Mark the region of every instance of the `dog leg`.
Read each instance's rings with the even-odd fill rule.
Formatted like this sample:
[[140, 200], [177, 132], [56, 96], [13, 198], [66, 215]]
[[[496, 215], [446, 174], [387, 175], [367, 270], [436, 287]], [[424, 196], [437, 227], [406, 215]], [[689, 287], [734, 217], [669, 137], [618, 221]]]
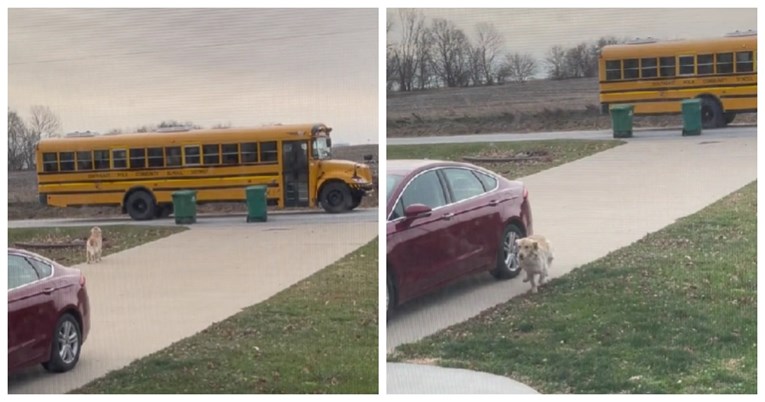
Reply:
[[526, 278], [524, 279], [523, 280], [524, 283], [529, 282], [531, 279], [532, 281], [533, 274], [529, 271], [527, 269], [526, 274]]
[[534, 274], [531, 274], [530, 277], [531, 287], [531, 291], [532, 293], [536, 293], [538, 292], [536, 283], [535, 282]]

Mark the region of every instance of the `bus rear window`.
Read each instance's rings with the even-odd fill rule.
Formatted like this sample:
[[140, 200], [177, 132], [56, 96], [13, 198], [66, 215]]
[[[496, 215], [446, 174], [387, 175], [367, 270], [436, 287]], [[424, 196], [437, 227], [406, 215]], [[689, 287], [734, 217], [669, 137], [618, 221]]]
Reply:
[[43, 172], [58, 172], [58, 159], [56, 153], [43, 153]]
[[96, 170], [107, 170], [110, 168], [109, 163], [109, 150], [95, 150], [94, 153], [94, 162]]

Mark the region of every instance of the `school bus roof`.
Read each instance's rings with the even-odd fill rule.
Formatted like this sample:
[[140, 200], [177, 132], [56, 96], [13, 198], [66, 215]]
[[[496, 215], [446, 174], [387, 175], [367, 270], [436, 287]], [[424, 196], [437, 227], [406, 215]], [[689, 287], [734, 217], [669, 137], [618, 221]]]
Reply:
[[722, 52], [728, 51], [753, 50], [757, 50], [757, 36], [755, 34], [744, 36], [735, 36], [707, 39], [680, 40], [668, 41], [661, 41], [649, 43], [608, 45], [604, 47], [601, 52], [601, 58], [608, 59], [624, 59], [629, 58], [666, 56], [687, 54], [687, 55]]
[[221, 143], [228, 142], [262, 141], [270, 139], [281, 139], [297, 137], [310, 136], [312, 132], [324, 132], [328, 134], [332, 129], [321, 123], [314, 124], [300, 124], [268, 126], [251, 128], [203, 129], [196, 130], [140, 133], [52, 138], [42, 139], [38, 144], [38, 150], [87, 150], [99, 148], [132, 147], [138, 147], [165, 146], [171, 144], [189, 144], [212, 141], [219, 139]]

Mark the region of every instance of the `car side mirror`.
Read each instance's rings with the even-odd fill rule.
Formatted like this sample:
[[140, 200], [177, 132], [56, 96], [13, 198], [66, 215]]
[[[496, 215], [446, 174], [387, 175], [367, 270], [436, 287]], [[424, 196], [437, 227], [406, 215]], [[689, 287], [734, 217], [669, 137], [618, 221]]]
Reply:
[[423, 204], [412, 204], [405, 208], [404, 212], [404, 216], [408, 219], [412, 219], [429, 216], [432, 210], [430, 207]]

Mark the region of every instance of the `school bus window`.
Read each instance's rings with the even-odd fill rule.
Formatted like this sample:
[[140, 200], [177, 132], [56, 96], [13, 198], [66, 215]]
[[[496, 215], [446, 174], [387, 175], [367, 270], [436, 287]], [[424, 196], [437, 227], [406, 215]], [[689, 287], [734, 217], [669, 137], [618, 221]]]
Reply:
[[702, 75], [714, 74], [714, 54], [707, 54], [703, 55], [697, 55], [697, 74]]
[[661, 57], [659, 61], [660, 61], [660, 77], [672, 77], [676, 75], [675, 66], [675, 57]]
[[693, 75], [695, 72], [695, 56], [679, 56], [679, 75]]
[[184, 146], [185, 165], [200, 165], [200, 149], [199, 145], [194, 145], [190, 146]]
[[144, 148], [134, 148], [129, 150], [130, 160], [130, 168], [145, 168], [145, 156], [146, 152]]
[[642, 58], [641, 61], [641, 78], [652, 78], [657, 77], [657, 58]]
[[166, 162], [166, 166], [181, 166], [181, 147], [165, 147]]
[[260, 157], [260, 162], [278, 162], [278, 155], [277, 146], [276, 142], [261, 142]]
[[638, 59], [628, 59], [623, 61], [624, 69], [624, 79], [632, 79], [639, 78], [639, 66]]
[[58, 159], [56, 153], [43, 153], [43, 172], [54, 172], [58, 171]]
[[114, 169], [123, 169], [127, 168], [127, 150], [112, 150], [112, 161]]
[[606, 61], [606, 80], [621, 80], [621, 60], [612, 60], [610, 61]]
[[728, 74], [733, 73], [733, 53], [720, 53], [716, 55], [716, 68], [717, 74]]
[[60, 171], [74, 171], [75, 167], [74, 152], [59, 152], [60, 166]]
[[163, 167], [164, 165], [163, 148], [159, 147], [154, 148], [147, 148], [147, 158], [149, 167]]
[[213, 145], [203, 145], [204, 161], [204, 165], [215, 165], [220, 164], [220, 153], [218, 143]]
[[95, 150], [94, 153], [94, 162], [96, 170], [107, 170], [110, 168], [109, 163], [109, 154], [108, 150]]
[[76, 153], [77, 165], [77, 171], [84, 171], [93, 170], [93, 159], [91, 151], [81, 151]]
[[257, 162], [258, 160], [257, 147], [257, 143], [244, 143], [240, 145], [241, 151], [242, 163], [250, 163]]
[[238, 157], [238, 144], [221, 144], [222, 154], [222, 164], [239, 164]]
[[753, 52], [736, 52], [736, 73], [747, 72], [753, 72]]

